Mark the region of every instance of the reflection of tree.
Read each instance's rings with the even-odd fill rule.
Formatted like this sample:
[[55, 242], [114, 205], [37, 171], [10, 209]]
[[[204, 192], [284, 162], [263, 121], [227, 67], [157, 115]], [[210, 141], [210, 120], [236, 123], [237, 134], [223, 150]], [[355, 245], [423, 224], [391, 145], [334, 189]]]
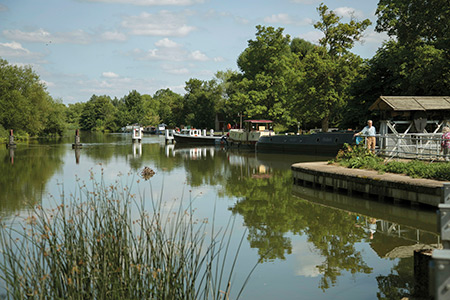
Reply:
[[62, 157], [65, 151], [65, 147], [53, 146], [41, 146], [23, 149], [20, 145], [14, 152], [14, 164], [11, 164], [9, 150], [5, 149], [0, 149], [0, 185], [1, 189], [0, 198], [0, 211], [4, 213], [8, 214], [21, 209], [28, 204], [34, 204], [39, 201], [44, 191], [47, 182], [60, 167], [62, 164]]
[[257, 248], [261, 260], [285, 259], [285, 255], [291, 253], [292, 248], [290, 239], [284, 236], [289, 232], [296, 234], [307, 234], [309, 242], [313, 244], [320, 255], [324, 257], [324, 261], [318, 268], [323, 276], [320, 282], [320, 288], [325, 289], [336, 284], [337, 278], [344, 270], [353, 274], [358, 273], [369, 273], [373, 270], [363, 261], [361, 253], [355, 249], [355, 243], [362, 241], [367, 236], [362, 228], [355, 226], [355, 219], [353, 215], [316, 204], [291, 196], [292, 177], [290, 170], [274, 170], [271, 178], [261, 179], [254, 179], [241, 174], [239, 168], [234, 168], [231, 172], [234, 176], [228, 180], [225, 186], [227, 195], [238, 197], [242, 199], [232, 207], [232, 212], [241, 214], [249, 231], [248, 237], [251, 247]]
[[382, 300], [397, 299], [401, 299], [406, 296], [410, 296], [412, 292], [413, 284], [414, 280], [413, 275], [414, 274], [413, 267], [413, 257], [406, 258], [400, 259], [398, 264], [392, 268], [391, 273], [386, 276], [380, 275], [376, 277], [378, 283], [379, 291], [377, 294], [378, 299]]

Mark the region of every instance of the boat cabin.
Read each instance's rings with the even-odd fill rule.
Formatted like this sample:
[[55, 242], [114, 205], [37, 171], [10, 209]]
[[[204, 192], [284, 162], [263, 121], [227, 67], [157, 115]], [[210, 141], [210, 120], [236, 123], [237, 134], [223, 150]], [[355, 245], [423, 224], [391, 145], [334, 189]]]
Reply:
[[267, 136], [273, 134], [273, 121], [269, 120], [244, 120], [244, 129], [230, 129], [229, 134], [228, 140], [229, 139], [231, 145], [235, 144], [239, 145], [243, 144], [252, 145], [254, 146], [261, 136]]
[[244, 123], [245, 124], [244, 127], [246, 132], [259, 131], [272, 131], [273, 129], [273, 121], [267, 120], [245, 120]]

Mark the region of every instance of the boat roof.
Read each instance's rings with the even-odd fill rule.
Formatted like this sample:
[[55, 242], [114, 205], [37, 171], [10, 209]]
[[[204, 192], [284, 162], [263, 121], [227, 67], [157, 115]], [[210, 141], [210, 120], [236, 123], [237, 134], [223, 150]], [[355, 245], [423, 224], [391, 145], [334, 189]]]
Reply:
[[273, 121], [269, 120], [246, 120], [243, 122], [258, 123], [273, 123]]

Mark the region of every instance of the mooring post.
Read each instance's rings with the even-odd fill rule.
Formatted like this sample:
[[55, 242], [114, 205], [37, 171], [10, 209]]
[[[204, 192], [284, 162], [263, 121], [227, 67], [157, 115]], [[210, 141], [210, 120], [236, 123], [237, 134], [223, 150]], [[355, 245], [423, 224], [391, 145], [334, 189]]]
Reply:
[[8, 148], [16, 148], [16, 143], [14, 141], [13, 129], [10, 130], [9, 140], [8, 144], [5, 146]]
[[73, 145], [72, 143], [72, 148], [74, 149], [83, 147], [82, 146], [82, 144], [80, 142], [79, 129], [76, 129], [75, 136], [75, 140]]

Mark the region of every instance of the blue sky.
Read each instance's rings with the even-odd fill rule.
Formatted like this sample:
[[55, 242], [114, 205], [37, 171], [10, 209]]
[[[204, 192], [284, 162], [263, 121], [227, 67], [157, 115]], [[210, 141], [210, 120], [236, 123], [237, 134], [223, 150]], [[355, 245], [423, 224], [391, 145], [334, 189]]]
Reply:
[[[237, 70], [236, 59], [247, 46], [248, 40], [255, 37], [256, 25], [272, 26], [285, 28], [284, 33], [316, 43], [321, 34], [313, 28], [313, 23], [319, 20], [316, 9], [321, 1], [309, 0], [115, 0], [0, 0], [0, 57], [18, 65], [31, 65], [45, 83], [51, 96], [60, 99], [65, 103], [85, 102], [94, 94], [121, 98], [132, 90], [152, 95], [159, 89], [169, 88], [178, 93], [184, 94], [185, 82], [192, 78], [211, 80], [217, 71], [229, 69]], [[341, 0], [322, 1], [346, 22], [351, 12], [359, 20], [369, 18], [375, 25], [376, 21], [375, 11], [379, 0], [349, 1]], [[353, 52], [370, 59], [386, 38], [385, 34], [375, 33], [373, 24], [365, 33], [364, 43], [355, 45]]]

